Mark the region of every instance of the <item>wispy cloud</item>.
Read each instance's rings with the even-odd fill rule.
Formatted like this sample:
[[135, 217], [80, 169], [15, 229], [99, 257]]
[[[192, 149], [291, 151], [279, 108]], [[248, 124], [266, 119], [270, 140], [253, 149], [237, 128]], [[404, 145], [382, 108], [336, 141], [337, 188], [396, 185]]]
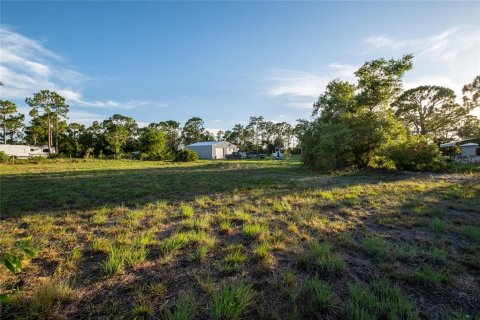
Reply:
[[480, 46], [480, 30], [468, 30], [459, 26], [455, 26], [432, 36], [413, 38], [395, 39], [386, 35], [374, 35], [363, 40], [363, 43], [368, 45], [369, 47], [365, 54], [373, 52], [379, 49], [387, 49], [413, 53], [416, 57], [420, 57], [424, 56], [429, 59], [448, 61], [452, 61], [457, 58], [460, 53], [469, 49]]
[[66, 98], [67, 102], [72, 106], [81, 107], [116, 109], [123, 109], [128, 110], [143, 107], [150, 107], [154, 108], [167, 107], [164, 103], [156, 101], [135, 100], [121, 101], [111, 99], [105, 100], [91, 100], [85, 97], [82, 92], [82, 85], [90, 78], [66, 65], [64, 58], [47, 49], [42, 42], [24, 36], [1, 25], [0, 30], [0, 45], [2, 49], [0, 56], [0, 68], [1, 80], [5, 85], [0, 88], [2, 99], [15, 99], [22, 100], [31, 95], [35, 92], [44, 89], [54, 90]]
[[295, 70], [279, 70], [267, 78], [268, 82], [273, 83], [265, 92], [266, 95], [274, 97], [285, 96], [293, 99], [296, 97], [309, 97], [307, 98], [317, 97], [325, 88], [330, 81], [336, 78], [340, 78], [346, 80], [353, 80], [354, 76], [353, 73], [358, 67], [353, 65], [336, 63], [328, 64], [329, 71], [324, 74], [318, 74], [310, 72]]

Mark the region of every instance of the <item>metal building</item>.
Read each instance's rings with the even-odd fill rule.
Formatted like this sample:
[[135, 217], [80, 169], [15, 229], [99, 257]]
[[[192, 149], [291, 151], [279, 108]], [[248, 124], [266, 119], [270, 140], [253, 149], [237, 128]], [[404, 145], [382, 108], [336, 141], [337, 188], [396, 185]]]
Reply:
[[191, 144], [186, 146], [186, 149], [196, 152], [200, 159], [225, 159], [225, 156], [234, 152], [238, 151], [238, 147], [235, 145], [226, 141], [214, 141], [210, 142], [199, 142]]

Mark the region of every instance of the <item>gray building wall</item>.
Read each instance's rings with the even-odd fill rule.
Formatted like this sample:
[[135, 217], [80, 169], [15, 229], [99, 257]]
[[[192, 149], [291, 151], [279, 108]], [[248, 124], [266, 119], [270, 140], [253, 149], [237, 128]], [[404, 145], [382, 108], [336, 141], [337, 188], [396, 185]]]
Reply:
[[222, 141], [213, 145], [190, 146], [186, 146], [186, 149], [191, 150], [197, 153], [198, 157], [201, 159], [216, 159], [216, 149], [223, 149], [223, 158], [228, 154], [238, 151], [238, 147], [237, 146], [226, 141]]
[[476, 151], [479, 146], [460, 146], [461, 150], [461, 155], [464, 156], [476, 156]]
[[204, 146], [187, 146], [186, 149], [196, 152], [199, 158], [202, 159], [212, 159], [212, 146], [210, 145], [206, 145]]

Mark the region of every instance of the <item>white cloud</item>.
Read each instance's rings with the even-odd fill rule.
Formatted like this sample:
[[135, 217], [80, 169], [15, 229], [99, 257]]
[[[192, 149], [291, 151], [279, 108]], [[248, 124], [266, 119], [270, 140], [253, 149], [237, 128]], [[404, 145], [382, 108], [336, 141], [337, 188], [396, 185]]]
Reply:
[[382, 49], [387, 49], [406, 52], [411, 52], [417, 57], [423, 57], [431, 60], [448, 61], [450, 62], [455, 60], [459, 54], [476, 47], [477, 55], [480, 48], [480, 30], [468, 30], [459, 26], [455, 26], [437, 34], [431, 36], [415, 38], [395, 39], [389, 37], [385, 35], [377, 35], [366, 38], [362, 41], [369, 46], [369, 50], [365, 53], [370, 53]]
[[332, 63], [328, 65], [329, 71], [323, 75], [297, 70], [278, 70], [274, 75], [267, 78], [270, 82], [276, 83], [266, 90], [265, 94], [272, 97], [285, 96], [294, 99], [300, 97], [316, 98], [322, 93], [329, 82], [336, 78], [340, 78], [344, 80], [353, 80], [354, 78], [353, 72], [355, 72], [358, 68], [357, 66], [346, 64]]
[[78, 107], [106, 108], [111, 109], [133, 109], [143, 107], [150, 107], [154, 108], [167, 107], [163, 102], [138, 100], [119, 101], [111, 99], [107, 100], [91, 100], [84, 97], [80, 86], [91, 78], [66, 66], [62, 57], [45, 48], [41, 42], [24, 36], [1, 25], [0, 30], [0, 45], [2, 49], [0, 53], [0, 69], [1, 81], [5, 84], [0, 89], [1, 99], [15, 99], [22, 100], [36, 92], [43, 89], [54, 90], [64, 97], [71, 106]]

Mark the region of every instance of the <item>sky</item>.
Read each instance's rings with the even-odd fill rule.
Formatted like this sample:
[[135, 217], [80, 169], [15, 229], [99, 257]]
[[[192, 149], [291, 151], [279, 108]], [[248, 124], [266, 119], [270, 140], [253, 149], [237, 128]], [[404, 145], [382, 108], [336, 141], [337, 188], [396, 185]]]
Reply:
[[266, 120], [294, 122], [300, 118], [309, 118], [314, 103], [329, 81], [338, 78], [355, 82], [353, 72], [366, 61], [378, 58], [398, 58], [407, 53], [414, 54], [414, 69], [406, 74], [404, 88], [410, 88], [425, 84], [451, 87], [460, 97], [462, 86], [480, 75], [480, 2], [361, 2], [161, 2], [93, 1], [83, 2], [63, 1], [43, 2], [1, 1], [0, 6], [0, 79], [5, 85], [1, 87], [0, 98], [14, 101], [21, 112], [29, 114], [25, 99], [40, 89], [54, 90], [63, 95], [70, 106], [69, 121], [89, 125], [96, 120], [100, 121], [116, 113], [133, 117], [140, 125], [172, 119], [183, 123], [194, 115], [204, 119], [206, 127], [213, 130], [232, 128], [235, 123], [247, 123], [250, 116], [263, 115]]

